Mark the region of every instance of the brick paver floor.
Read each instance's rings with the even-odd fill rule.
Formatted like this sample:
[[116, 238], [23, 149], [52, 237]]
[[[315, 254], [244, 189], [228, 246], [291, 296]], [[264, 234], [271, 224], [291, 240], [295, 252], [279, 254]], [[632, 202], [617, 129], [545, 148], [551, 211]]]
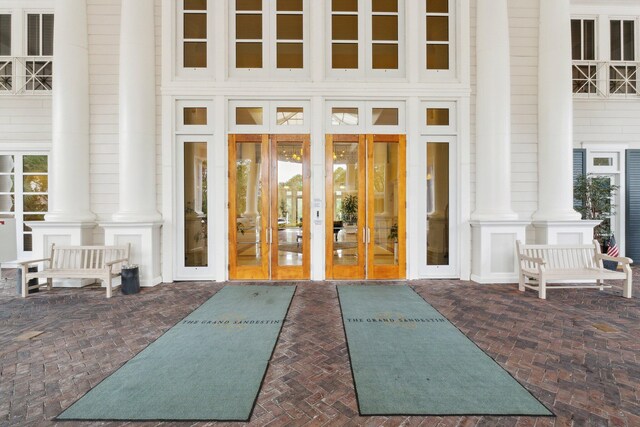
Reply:
[[[539, 300], [533, 292], [519, 293], [515, 285], [480, 285], [468, 282], [441, 280], [412, 281], [408, 283], [554, 412], [557, 418], [513, 417], [359, 417], [334, 282], [299, 283], [249, 425], [258, 426], [338, 426], [342, 425], [387, 426], [550, 426], [640, 426], [640, 269], [635, 269], [634, 299], [621, 299], [619, 291], [561, 290], [549, 292], [548, 301]], [[56, 289], [22, 299], [15, 294], [15, 285], [10, 278], [0, 285], [0, 426], [29, 425], [41, 426], [54, 425], [53, 418], [221, 288], [221, 283], [175, 283], [142, 290], [140, 294], [125, 296], [117, 292], [108, 300], [100, 288]], [[90, 423], [68, 422], [57, 425], [120, 425], [124, 423]], [[224, 425], [220, 423], [201, 423], [197, 425]], [[146, 426], [160, 423], [137, 423]]]

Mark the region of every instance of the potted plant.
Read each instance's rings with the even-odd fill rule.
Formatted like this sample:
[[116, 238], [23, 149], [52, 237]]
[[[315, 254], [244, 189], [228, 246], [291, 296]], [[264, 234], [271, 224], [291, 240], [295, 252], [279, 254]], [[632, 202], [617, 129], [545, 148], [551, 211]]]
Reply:
[[605, 244], [610, 238], [612, 233], [610, 219], [615, 213], [615, 206], [612, 201], [613, 197], [620, 186], [611, 184], [610, 177], [590, 175], [581, 175], [576, 178], [574, 185], [574, 207], [581, 215], [583, 220], [601, 220], [600, 224], [594, 228], [594, 238], [599, 241], [603, 249]]
[[398, 226], [397, 222], [394, 222], [389, 229], [388, 240], [390, 240], [393, 242], [394, 254], [394, 260], [397, 264], [398, 260]]
[[341, 214], [341, 218], [345, 225], [352, 225], [357, 223], [358, 217], [358, 195], [347, 195], [342, 199]]

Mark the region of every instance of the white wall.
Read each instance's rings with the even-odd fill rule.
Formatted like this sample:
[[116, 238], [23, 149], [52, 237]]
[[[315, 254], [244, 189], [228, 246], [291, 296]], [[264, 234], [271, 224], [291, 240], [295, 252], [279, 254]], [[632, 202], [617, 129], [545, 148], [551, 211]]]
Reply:
[[0, 100], [0, 152], [9, 152], [43, 150], [49, 150], [51, 142], [51, 97], [38, 95], [34, 96], [28, 95], [1, 95]]

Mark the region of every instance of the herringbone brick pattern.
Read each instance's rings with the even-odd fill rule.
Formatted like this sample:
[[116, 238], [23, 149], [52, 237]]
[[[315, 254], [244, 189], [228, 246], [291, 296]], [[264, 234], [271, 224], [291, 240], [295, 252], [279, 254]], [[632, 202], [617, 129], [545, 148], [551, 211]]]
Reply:
[[[299, 283], [249, 425], [256, 426], [381, 426], [551, 426], [640, 426], [640, 287], [636, 285], [633, 300], [621, 298], [618, 291], [553, 291], [547, 301], [539, 300], [533, 292], [519, 293], [515, 285], [481, 285], [458, 281], [415, 281], [408, 283], [557, 414], [556, 418], [508, 417], [359, 417], [335, 286], [328, 282]], [[14, 283], [10, 280], [0, 287], [0, 426], [44, 426], [57, 424], [50, 420], [224, 286], [218, 283], [176, 283], [143, 290], [140, 294], [125, 296], [116, 292], [114, 298], [107, 300], [102, 289], [63, 290], [56, 289], [23, 299], [16, 296]], [[89, 423], [68, 422], [57, 425], [121, 425], [125, 423]], [[43, 332], [30, 339], [24, 334], [32, 331]], [[163, 423], [126, 423], [130, 425], [154, 425]], [[201, 423], [198, 425], [226, 425], [222, 423]]]

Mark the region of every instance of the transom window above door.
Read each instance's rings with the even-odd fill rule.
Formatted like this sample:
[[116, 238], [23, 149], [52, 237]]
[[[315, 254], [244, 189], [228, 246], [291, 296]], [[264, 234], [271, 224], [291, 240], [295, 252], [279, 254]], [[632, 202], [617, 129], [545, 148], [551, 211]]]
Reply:
[[303, 76], [307, 74], [309, 26], [308, 21], [309, 0], [231, 0], [230, 11], [231, 15], [229, 23], [230, 31], [230, 76], [237, 77], [257, 75], [275, 77]]

